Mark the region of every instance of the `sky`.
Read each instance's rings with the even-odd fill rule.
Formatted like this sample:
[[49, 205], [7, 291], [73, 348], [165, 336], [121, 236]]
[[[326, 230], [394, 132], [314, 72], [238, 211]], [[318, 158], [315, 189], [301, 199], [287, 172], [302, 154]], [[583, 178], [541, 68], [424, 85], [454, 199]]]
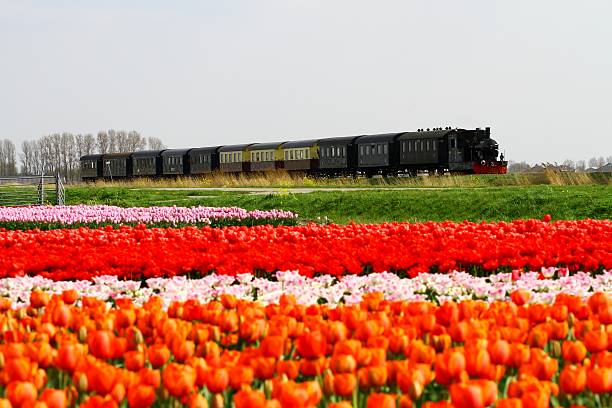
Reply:
[[489, 127], [508, 160], [538, 163], [612, 155], [612, 0], [405, 0], [401, 1], [319, 0], [146, 0], [120, 1], [0, 0], [0, 139], [9, 138], [17, 144], [54, 132], [93, 133], [106, 129], [137, 130], [144, 136], [160, 137], [171, 148], [304, 139], [404, 131], [447, 126], [464, 128]]

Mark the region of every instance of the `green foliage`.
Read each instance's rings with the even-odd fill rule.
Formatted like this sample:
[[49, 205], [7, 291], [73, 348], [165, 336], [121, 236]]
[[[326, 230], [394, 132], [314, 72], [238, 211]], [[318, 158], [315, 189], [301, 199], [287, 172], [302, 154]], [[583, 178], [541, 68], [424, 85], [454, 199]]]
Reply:
[[291, 193], [289, 189], [283, 189], [281, 194], [251, 194], [247, 192], [224, 192], [216, 190], [172, 190], [85, 186], [68, 188], [66, 192], [66, 204], [106, 204], [126, 207], [133, 206], [171, 205], [184, 206], [235, 206], [250, 210], [282, 209], [298, 213], [303, 221], [314, 221], [326, 217], [334, 223], [375, 223], [391, 221], [421, 222], [426, 221], [494, 221], [533, 218], [539, 218], [548, 213], [554, 219], [612, 219], [612, 187], [607, 185], [567, 186], [540, 185], [481, 188], [418, 189], [400, 190], [319, 191], [310, 193]]

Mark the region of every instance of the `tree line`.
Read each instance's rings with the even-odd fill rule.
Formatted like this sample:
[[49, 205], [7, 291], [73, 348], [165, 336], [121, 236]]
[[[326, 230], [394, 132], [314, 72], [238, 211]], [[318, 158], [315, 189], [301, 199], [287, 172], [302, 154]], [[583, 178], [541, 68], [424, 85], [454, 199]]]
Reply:
[[154, 137], [144, 138], [138, 131], [109, 130], [98, 132], [95, 136], [91, 134], [55, 133], [43, 136], [39, 139], [23, 141], [21, 145], [21, 151], [18, 155], [20, 164], [18, 169], [16, 148], [13, 142], [8, 139], [0, 141], [0, 176], [55, 174], [59, 174], [69, 181], [80, 180], [80, 156], [99, 153], [117, 153], [130, 152], [148, 149], [157, 150], [166, 148], [161, 139]]
[[561, 164], [557, 163], [544, 163], [532, 165], [524, 161], [518, 162], [509, 161], [508, 171], [512, 173], [533, 172], [542, 171], [546, 168], [554, 168], [561, 171], [580, 172], [591, 171], [595, 171], [602, 168], [607, 164], [612, 163], [612, 156], [605, 157], [601, 156], [599, 157], [591, 157], [588, 161], [580, 160], [575, 161], [570, 159], [565, 160]]

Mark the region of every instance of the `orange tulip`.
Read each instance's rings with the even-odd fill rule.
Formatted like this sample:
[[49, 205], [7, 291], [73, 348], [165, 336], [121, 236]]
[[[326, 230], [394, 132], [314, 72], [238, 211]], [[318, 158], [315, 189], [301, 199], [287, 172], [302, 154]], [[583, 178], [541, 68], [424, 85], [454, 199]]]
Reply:
[[208, 402], [204, 396], [200, 394], [194, 393], [188, 398], [187, 403], [187, 408], [207, 408], [209, 407]]
[[572, 365], [566, 365], [561, 371], [559, 379], [559, 384], [562, 391], [566, 394], [572, 395], [581, 393], [585, 389], [587, 377], [586, 371], [584, 367]]
[[174, 363], [169, 363], [164, 369], [162, 373], [162, 380], [164, 386], [172, 396], [179, 398], [183, 397], [191, 393], [195, 389], [196, 374], [195, 370], [190, 366]]
[[13, 407], [22, 407], [33, 406], [37, 398], [38, 393], [35, 386], [31, 382], [13, 381], [8, 384], [6, 391], [6, 395]]
[[165, 345], [161, 344], [157, 344], [150, 347], [147, 352], [148, 357], [149, 361], [154, 368], [158, 368], [162, 366], [169, 360], [170, 356], [170, 351]]
[[592, 353], [595, 353], [607, 350], [608, 346], [608, 339], [606, 331], [596, 330], [591, 330], [585, 334], [584, 339], [584, 344], [588, 351]]
[[304, 358], [310, 359], [319, 357], [324, 356], [326, 352], [326, 348], [327, 344], [324, 335], [319, 331], [312, 332], [307, 332], [302, 335], [297, 339], [296, 343], [296, 347], [299, 354]]
[[466, 383], [458, 383], [452, 384], [450, 388], [451, 400], [455, 408], [484, 408], [485, 404], [482, 389], [480, 386], [471, 382]]
[[575, 363], [582, 363], [586, 356], [587, 350], [585, 346], [582, 342], [578, 341], [573, 342], [571, 341], [565, 341], [562, 345], [562, 355], [564, 360]]
[[35, 308], [41, 308], [46, 306], [49, 302], [50, 298], [48, 294], [38, 289], [35, 290], [30, 293], [30, 305]]
[[195, 355], [195, 345], [193, 341], [178, 339], [172, 343], [172, 353], [174, 356], [175, 361], [179, 362], [183, 362]]
[[588, 370], [587, 375], [587, 386], [590, 391], [597, 394], [601, 394], [608, 393], [612, 392], [612, 368], [608, 367], [595, 367]]
[[150, 385], [142, 384], [135, 384], [128, 388], [127, 394], [129, 406], [133, 408], [147, 408], [153, 405], [156, 399], [156, 392], [154, 387]]
[[234, 400], [235, 408], [264, 408], [266, 405], [266, 397], [262, 392], [258, 391], [245, 389], [238, 392], [234, 395]]
[[31, 378], [36, 367], [31, 364], [30, 359], [23, 357], [9, 359], [5, 362], [4, 371], [7, 375], [8, 381], [27, 381]]
[[70, 305], [74, 304], [79, 297], [79, 294], [77, 290], [73, 289], [67, 289], [62, 292], [61, 297], [63, 302], [69, 305]]
[[341, 373], [333, 376], [333, 386], [334, 392], [338, 395], [345, 397], [351, 396], [354, 390], [357, 385], [357, 380], [354, 374], [350, 373]]
[[110, 393], [110, 396], [118, 403], [119, 403], [124, 399], [126, 395], [126, 391], [125, 387], [122, 383], [118, 382], [116, 382], [113, 388]]
[[66, 408], [68, 404], [68, 399], [65, 390], [52, 389], [50, 388], [44, 390], [40, 397], [41, 401], [45, 402], [48, 408]]
[[99, 331], [94, 331], [88, 335], [88, 343], [90, 352], [95, 356], [101, 359], [105, 360], [109, 359], [113, 357], [115, 353], [114, 346], [114, 335], [112, 332], [105, 330], [97, 330]]
[[267, 336], [261, 341], [260, 348], [263, 356], [268, 357], [272, 357], [276, 359], [280, 358], [283, 354], [285, 341], [285, 338], [278, 336]]
[[505, 399], [501, 399], [497, 402], [496, 408], [523, 408], [522, 402], [521, 399], [517, 398], [509, 398]]
[[354, 373], [357, 367], [357, 363], [355, 359], [352, 355], [348, 354], [341, 354], [339, 355], [335, 355], [331, 357], [330, 364], [330, 368], [335, 374], [340, 373]]
[[54, 307], [52, 315], [52, 323], [59, 327], [69, 327], [73, 320], [72, 315], [72, 311], [70, 307], [62, 303], [60, 303]]
[[436, 374], [436, 380], [441, 384], [446, 385], [459, 379], [466, 366], [466, 360], [464, 355], [461, 351], [456, 351], [451, 349], [441, 354], [436, 356], [435, 370]]
[[299, 375], [300, 369], [300, 362], [293, 360], [282, 360], [277, 363], [276, 369], [279, 376], [285, 375], [289, 380], [294, 380]]
[[211, 393], [215, 394], [223, 392], [229, 385], [229, 374], [227, 369], [223, 368], [213, 368], [209, 370], [206, 382], [206, 386]]
[[375, 393], [368, 396], [366, 407], [369, 408], [396, 408], [396, 397], [392, 395], [388, 394], [381, 394]]
[[531, 295], [529, 291], [524, 289], [519, 289], [511, 293], [510, 297], [513, 303], [517, 305], [517, 306], [521, 306], [527, 303], [530, 299]]
[[237, 365], [229, 369], [229, 383], [231, 387], [235, 390], [239, 390], [244, 386], [249, 385], [253, 382], [254, 378], [254, 371], [251, 367], [243, 365]]
[[470, 376], [477, 377], [484, 377], [490, 368], [491, 363], [489, 354], [487, 350], [483, 348], [470, 347], [465, 349], [466, 370]]
[[106, 364], [101, 364], [97, 363], [90, 366], [86, 372], [87, 377], [88, 389], [92, 390], [101, 395], [107, 395], [112, 391], [117, 379], [116, 372], [114, 367]]
[[125, 352], [124, 358], [125, 368], [131, 371], [138, 371], [144, 367], [146, 360], [146, 358], [143, 352], [135, 350], [131, 351]]
[[159, 370], [155, 370], [148, 368], [142, 368], [138, 373], [138, 379], [142, 384], [149, 385], [156, 389], [160, 387], [161, 381], [161, 375]]
[[368, 382], [371, 387], [381, 387], [385, 385], [387, 381], [387, 367], [383, 365], [375, 365], [377, 366], [368, 367]]
[[489, 344], [487, 349], [490, 356], [491, 363], [498, 365], [503, 365], [507, 364], [510, 359], [511, 355], [511, 351], [510, 346], [508, 342], [500, 339], [493, 342]]
[[328, 405], [328, 408], [352, 408], [352, 404], [347, 401], [339, 401], [341, 402], [332, 403]]

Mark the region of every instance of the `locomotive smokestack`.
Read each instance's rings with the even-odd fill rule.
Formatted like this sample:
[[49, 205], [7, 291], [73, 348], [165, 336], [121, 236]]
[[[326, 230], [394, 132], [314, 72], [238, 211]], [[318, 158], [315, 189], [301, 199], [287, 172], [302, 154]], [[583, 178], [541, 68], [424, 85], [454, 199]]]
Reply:
[[490, 137], [490, 127], [486, 127], [485, 130], [486, 136], [489, 137]]

